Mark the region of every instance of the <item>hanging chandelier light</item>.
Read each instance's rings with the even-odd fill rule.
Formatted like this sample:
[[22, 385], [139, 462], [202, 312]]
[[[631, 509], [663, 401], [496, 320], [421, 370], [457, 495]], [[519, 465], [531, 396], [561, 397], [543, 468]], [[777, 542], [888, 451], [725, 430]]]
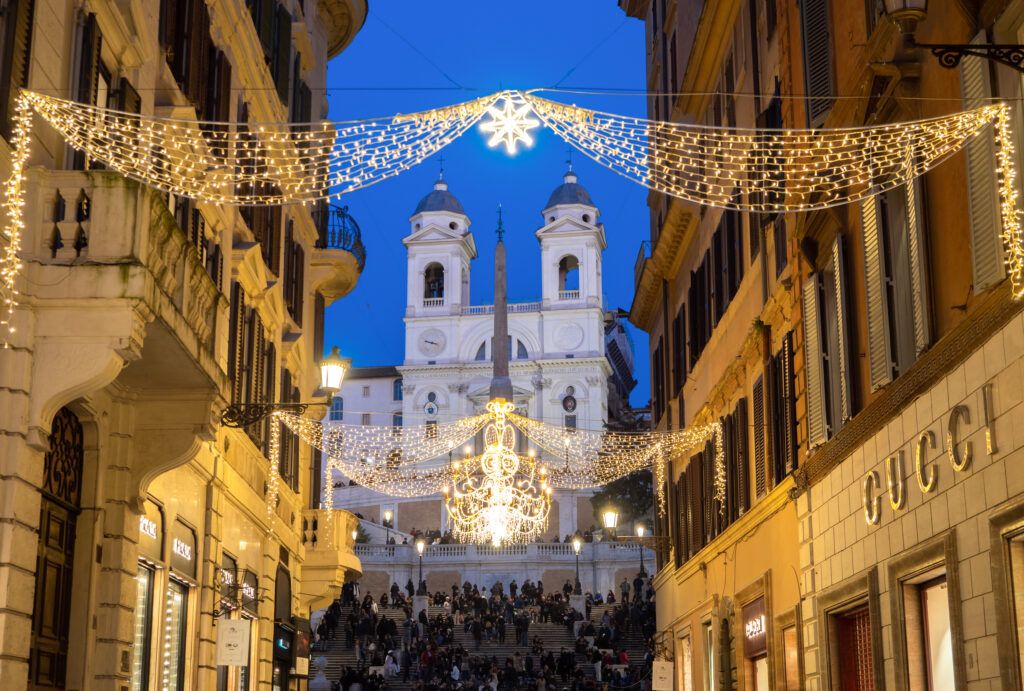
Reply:
[[479, 544], [489, 543], [495, 547], [505, 544], [531, 542], [546, 529], [552, 490], [546, 479], [547, 469], [530, 456], [522, 457], [515, 452], [516, 432], [506, 418], [515, 408], [514, 403], [499, 399], [486, 404], [492, 420], [484, 430], [485, 449], [477, 462], [452, 463], [452, 487], [444, 487], [445, 501], [452, 524], [452, 534], [459, 542]]

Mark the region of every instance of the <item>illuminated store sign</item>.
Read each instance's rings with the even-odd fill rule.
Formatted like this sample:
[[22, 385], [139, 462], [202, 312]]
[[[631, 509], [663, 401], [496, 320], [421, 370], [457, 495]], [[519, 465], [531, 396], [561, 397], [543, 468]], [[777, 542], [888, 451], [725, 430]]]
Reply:
[[[965, 404], [958, 404], [949, 411], [946, 427], [946, 452], [951, 469], [957, 474], [968, 470], [974, 456], [974, 443], [966, 439], [963, 427], [972, 423], [971, 409]], [[937, 439], [934, 430], [926, 429], [918, 435], [913, 443], [914, 465], [913, 472], [922, 494], [936, 492], [939, 482], [939, 470], [937, 466], [926, 467], [926, 456], [929, 450], [937, 449]], [[902, 510], [906, 504], [906, 476], [904, 466], [904, 450], [900, 449], [885, 459], [885, 468], [888, 502], [894, 512]], [[864, 477], [862, 484], [862, 497], [865, 521], [869, 525], [878, 525], [881, 519], [882, 497], [878, 492], [882, 485], [878, 470], [871, 470]], [[992, 384], [986, 384], [981, 388], [982, 406], [981, 422], [985, 431], [986, 451], [990, 456], [998, 451], [995, 435], [992, 396]]]

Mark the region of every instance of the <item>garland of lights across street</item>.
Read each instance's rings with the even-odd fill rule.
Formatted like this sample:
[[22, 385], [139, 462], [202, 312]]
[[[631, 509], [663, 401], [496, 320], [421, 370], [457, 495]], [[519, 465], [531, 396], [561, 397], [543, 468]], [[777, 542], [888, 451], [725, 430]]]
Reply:
[[[208, 122], [133, 114], [24, 91], [20, 94], [14, 119], [12, 169], [3, 191], [4, 247], [0, 253], [0, 319], [5, 347], [14, 327], [24, 214], [25, 180], [34, 114], [39, 115], [74, 147], [123, 175], [169, 193], [217, 205], [260, 206], [315, 203], [384, 181], [426, 160], [478, 123], [492, 146], [504, 146], [509, 155], [534, 142], [530, 131], [543, 125], [601, 165], [649, 189], [696, 204], [756, 213], [804, 212], [857, 202], [871, 203], [876, 195], [907, 184], [961, 150], [972, 137], [993, 136], [996, 150], [1004, 250], [1014, 298], [1024, 296], [1024, 246], [1018, 208], [1009, 105], [997, 103], [936, 118], [858, 128], [806, 130], [725, 128], [647, 120], [595, 111], [543, 98], [533, 91], [502, 91], [456, 105], [391, 117], [343, 122], [290, 123]], [[666, 512], [663, 482], [668, 458], [714, 442], [715, 498], [724, 507], [726, 478], [719, 422], [672, 432], [622, 433], [565, 429], [515, 415], [511, 403], [493, 396], [486, 413], [432, 427], [348, 426], [327, 430], [317, 421], [281, 411], [273, 419], [325, 454], [325, 488], [336, 470], [366, 486], [397, 497], [444, 493], [458, 539], [471, 542], [522, 542], [532, 540], [546, 525], [552, 489], [596, 487], [641, 469], [652, 468], [659, 511]], [[267, 511], [276, 506], [279, 480], [280, 424], [271, 424]], [[444, 464], [436, 461], [483, 430], [486, 444], [482, 455]], [[559, 461], [546, 463], [514, 452], [517, 431]]]

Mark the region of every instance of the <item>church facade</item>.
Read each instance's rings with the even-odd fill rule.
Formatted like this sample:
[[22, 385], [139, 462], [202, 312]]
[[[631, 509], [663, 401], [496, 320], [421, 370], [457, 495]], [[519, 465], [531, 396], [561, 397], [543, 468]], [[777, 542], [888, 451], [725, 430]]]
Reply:
[[[477, 252], [469, 215], [441, 178], [412, 211], [409, 234], [402, 240], [407, 252], [407, 281], [405, 358], [397, 367], [354, 368], [350, 372], [327, 420], [350, 425], [411, 425], [440, 424], [481, 413], [490, 397], [494, 319], [494, 306], [470, 302], [470, 274]], [[602, 253], [607, 243], [596, 205], [570, 169], [542, 209], [542, 225], [534, 232], [541, 249], [541, 301], [508, 304], [509, 371], [515, 404], [522, 415], [571, 429], [604, 429], [610, 418], [609, 399], [615, 413], [632, 388], [632, 349], [616, 312], [606, 310], [602, 296]], [[341, 480], [334, 489], [335, 505], [361, 515], [371, 543], [384, 543], [390, 530], [399, 543], [409, 531], [446, 531], [448, 524], [441, 496], [398, 499]], [[545, 538], [547, 542], [596, 525], [589, 490], [555, 492]], [[483, 444], [478, 438], [457, 453], [480, 453]], [[387, 512], [391, 512], [390, 528], [378, 529]], [[531, 450], [528, 440], [519, 438], [520, 452]], [[365, 564], [368, 581], [374, 578], [371, 564]], [[607, 344], [614, 342], [615, 358], [610, 359]], [[536, 447], [535, 452], [544, 457], [548, 453]]]

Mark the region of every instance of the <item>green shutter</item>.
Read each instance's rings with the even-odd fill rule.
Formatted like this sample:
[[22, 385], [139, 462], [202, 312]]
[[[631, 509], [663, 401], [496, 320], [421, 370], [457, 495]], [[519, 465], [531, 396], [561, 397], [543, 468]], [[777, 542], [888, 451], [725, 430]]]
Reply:
[[808, 97], [806, 104], [808, 126], [812, 128], [820, 127], [827, 117], [832, 105], [833, 83], [828, 0], [803, 0], [799, 3], [801, 14], [801, 28], [805, 84], [805, 92]]
[[755, 381], [752, 392], [754, 453], [755, 487], [755, 495], [759, 499], [765, 495], [767, 490], [767, 474], [765, 446], [766, 425], [764, 399], [764, 380], [763, 375]]
[[820, 271], [809, 275], [802, 288], [802, 316], [804, 328], [806, 392], [806, 400], [809, 436], [809, 444], [812, 449], [828, 440], [829, 434], [825, 405], [824, 370], [819, 300], [821, 279]]
[[871, 390], [877, 390], [892, 381], [893, 364], [889, 347], [890, 339], [888, 318], [885, 293], [885, 272], [883, 264], [881, 229], [877, 196], [867, 197], [861, 204], [867, 307], [867, 326], [869, 367]]
[[[1000, 230], [999, 203], [994, 142], [991, 127], [985, 127], [976, 135], [968, 140], [965, 147], [967, 168], [972, 270], [974, 291], [978, 293], [991, 287], [1003, 280], [1006, 274]], [[960, 64], [961, 84], [965, 110], [987, 104], [987, 98], [992, 95], [988, 62], [981, 57], [966, 56]], [[971, 43], [985, 43], [983, 31]]]
[[842, 235], [837, 235], [832, 248], [833, 273], [836, 316], [838, 352], [834, 355], [838, 358], [839, 393], [840, 409], [838, 419], [832, 421], [833, 434], [853, 415], [850, 353], [852, 346], [850, 340], [847, 310], [848, 301], [847, 290], [847, 281], [845, 277], [845, 254]]
[[923, 178], [919, 177], [907, 183], [906, 190], [908, 246], [909, 251], [911, 290], [915, 343], [915, 352], [918, 357], [930, 344], [931, 334], [930, 330], [929, 299], [927, 265], [927, 253], [924, 228], [925, 214], [923, 203]]

